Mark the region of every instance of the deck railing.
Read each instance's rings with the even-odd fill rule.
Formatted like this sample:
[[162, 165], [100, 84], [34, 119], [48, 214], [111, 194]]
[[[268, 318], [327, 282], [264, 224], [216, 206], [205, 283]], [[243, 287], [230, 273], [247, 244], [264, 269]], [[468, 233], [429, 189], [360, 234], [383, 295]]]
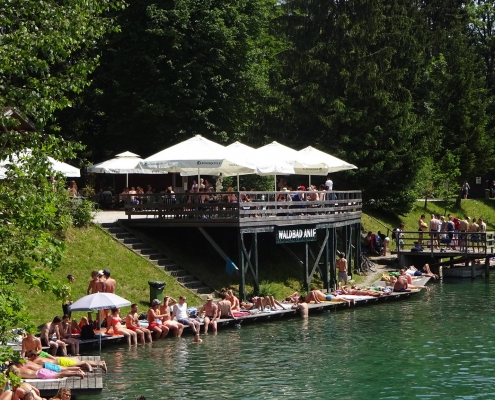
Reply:
[[237, 220], [245, 218], [288, 217], [296, 215], [303, 215], [307, 216], [361, 211], [362, 205], [362, 196], [361, 191], [345, 191], [319, 192], [313, 191], [299, 192], [295, 191], [287, 192], [251, 191], [247, 192], [211, 192], [139, 195], [120, 195], [119, 199], [123, 202], [125, 212], [129, 219], [133, 217], [153, 216], [162, 219], [222, 219]]
[[461, 253], [493, 254], [495, 242], [494, 232], [461, 232], [457, 231], [451, 232], [428, 231], [421, 233], [417, 231], [402, 231], [399, 238], [397, 238], [396, 232], [392, 232], [391, 241], [389, 247], [391, 251], [399, 252], [403, 251], [407, 252], [411, 252], [419, 251], [432, 253], [457, 251]]

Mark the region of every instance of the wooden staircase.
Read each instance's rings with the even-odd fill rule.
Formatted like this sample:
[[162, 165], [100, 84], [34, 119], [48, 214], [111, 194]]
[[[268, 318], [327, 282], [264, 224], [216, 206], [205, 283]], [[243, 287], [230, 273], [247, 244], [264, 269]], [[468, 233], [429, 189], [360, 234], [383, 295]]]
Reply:
[[214, 295], [214, 290], [196, 278], [174, 262], [161, 252], [144, 241], [122, 226], [117, 222], [112, 223], [104, 223], [100, 224], [101, 228], [116, 240], [138, 255], [146, 259], [156, 267], [176, 279], [178, 283], [191, 292], [205, 299], [207, 295]]

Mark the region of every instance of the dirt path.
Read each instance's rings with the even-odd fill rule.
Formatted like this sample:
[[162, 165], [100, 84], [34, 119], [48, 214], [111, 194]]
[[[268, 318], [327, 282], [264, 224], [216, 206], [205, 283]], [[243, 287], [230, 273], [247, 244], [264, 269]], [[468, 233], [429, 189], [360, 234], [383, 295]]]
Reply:
[[[371, 261], [373, 261], [376, 267], [377, 271], [376, 273], [372, 273], [366, 276], [362, 276], [363, 280], [359, 284], [359, 286], [368, 287], [372, 285], [375, 281], [379, 280], [384, 272], [394, 271], [398, 269], [395, 264], [390, 264], [390, 259], [396, 257], [390, 256], [385, 257], [387, 258], [377, 257], [369, 257]], [[387, 263], [383, 263], [386, 259]]]

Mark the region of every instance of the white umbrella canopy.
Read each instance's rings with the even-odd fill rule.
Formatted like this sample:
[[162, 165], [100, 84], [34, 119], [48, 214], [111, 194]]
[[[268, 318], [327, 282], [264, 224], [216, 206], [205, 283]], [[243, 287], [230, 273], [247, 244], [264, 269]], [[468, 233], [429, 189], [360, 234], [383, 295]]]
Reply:
[[354, 165], [346, 162], [331, 155], [316, 149], [310, 146], [298, 151], [297, 164], [294, 168], [297, 174], [316, 175], [326, 175], [330, 173], [358, 168]]
[[198, 174], [213, 175], [217, 175], [221, 173], [225, 176], [230, 176], [238, 174], [243, 174], [254, 173], [255, 169], [255, 165], [245, 157], [236, 158], [233, 154], [229, 154], [228, 150], [223, 146], [207, 139], [197, 135], [192, 138], [157, 153], [143, 160], [140, 164], [144, 169], [158, 169], [170, 172], [179, 172], [183, 175], [193, 175]]
[[[61, 162], [52, 158], [48, 156], [48, 160], [52, 167], [54, 171], [59, 172], [68, 177], [80, 177], [80, 170], [66, 163]], [[6, 165], [10, 164], [10, 160], [2, 160], [0, 163], [0, 179], [5, 179], [7, 172]], [[22, 165], [22, 158], [27, 156], [31, 153], [31, 149], [27, 149], [21, 153], [19, 157], [15, 156], [13, 158], [13, 163], [17, 165]]]
[[128, 186], [128, 174], [167, 174], [168, 172], [155, 169], [143, 169], [140, 164], [143, 160], [140, 156], [129, 151], [117, 154], [114, 158], [87, 167], [88, 172], [96, 173], [119, 174], [126, 174], [126, 186]]
[[70, 311], [92, 311], [130, 306], [131, 302], [113, 293], [98, 292], [93, 294], [88, 295], [81, 298], [70, 305]]
[[290, 174], [295, 174], [294, 164], [297, 156], [297, 151], [275, 141], [257, 149], [255, 153], [256, 161], [257, 174], [262, 175], [268, 175], [281, 174], [285, 175]]
[[136, 154], [126, 151], [126, 152], [118, 154], [113, 158], [87, 167], [87, 172], [100, 173], [118, 174], [133, 173], [141, 173], [142, 169], [139, 167], [139, 163], [144, 160]]

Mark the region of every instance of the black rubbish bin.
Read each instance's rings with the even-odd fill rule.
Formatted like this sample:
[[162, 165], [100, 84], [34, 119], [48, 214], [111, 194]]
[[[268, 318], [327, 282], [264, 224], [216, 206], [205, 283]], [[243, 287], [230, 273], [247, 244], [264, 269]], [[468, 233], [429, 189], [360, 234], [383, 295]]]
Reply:
[[490, 198], [491, 190], [489, 189], [485, 189], [485, 199], [489, 199]]
[[150, 306], [154, 299], [157, 299], [163, 302], [163, 291], [166, 284], [165, 282], [155, 281], [148, 281], [148, 282], [150, 289]]

